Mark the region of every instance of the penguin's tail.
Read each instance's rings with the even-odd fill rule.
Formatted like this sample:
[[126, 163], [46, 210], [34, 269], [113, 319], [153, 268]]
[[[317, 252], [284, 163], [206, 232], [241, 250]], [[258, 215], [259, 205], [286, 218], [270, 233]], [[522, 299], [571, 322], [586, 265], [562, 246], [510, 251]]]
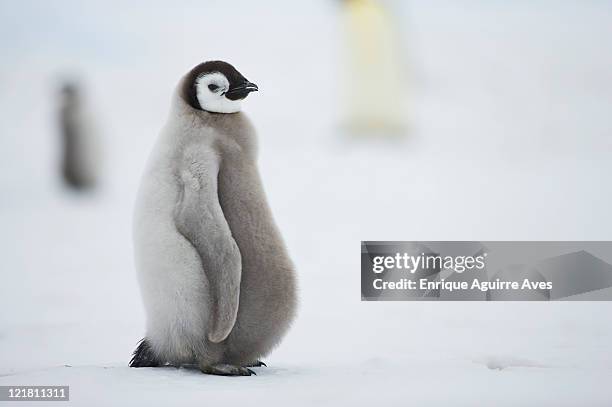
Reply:
[[136, 349], [133, 353], [132, 357], [129, 363], [129, 367], [133, 367], [137, 368], [142, 367], [156, 367], [161, 365], [158, 359], [154, 353], [147, 339], [145, 338], [140, 340]]

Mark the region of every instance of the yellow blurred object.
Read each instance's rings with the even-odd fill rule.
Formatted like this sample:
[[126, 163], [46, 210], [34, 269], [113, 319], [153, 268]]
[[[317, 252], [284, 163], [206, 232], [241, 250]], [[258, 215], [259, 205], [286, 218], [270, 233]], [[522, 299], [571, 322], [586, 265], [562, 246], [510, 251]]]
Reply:
[[393, 28], [393, 18], [376, 0], [348, 0], [343, 2], [347, 44], [346, 49], [344, 80], [344, 122], [350, 133], [373, 135], [404, 135], [408, 129], [406, 75], [398, 33]]

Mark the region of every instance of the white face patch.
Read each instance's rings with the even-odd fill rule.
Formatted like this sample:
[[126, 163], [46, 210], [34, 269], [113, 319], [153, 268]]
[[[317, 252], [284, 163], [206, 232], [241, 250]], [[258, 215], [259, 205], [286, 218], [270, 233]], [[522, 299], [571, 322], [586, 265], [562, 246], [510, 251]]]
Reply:
[[229, 82], [225, 76], [219, 72], [213, 72], [201, 76], [196, 79], [196, 95], [201, 108], [207, 111], [218, 113], [233, 113], [241, 110], [241, 100], [231, 100], [225, 97], [225, 93], [229, 88]]

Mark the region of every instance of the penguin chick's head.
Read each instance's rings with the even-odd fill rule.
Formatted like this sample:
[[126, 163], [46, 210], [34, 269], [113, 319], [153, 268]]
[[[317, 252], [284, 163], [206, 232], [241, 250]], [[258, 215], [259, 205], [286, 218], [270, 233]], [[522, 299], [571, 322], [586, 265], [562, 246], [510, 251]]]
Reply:
[[216, 113], [232, 113], [240, 111], [241, 107], [241, 101], [251, 92], [259, 90], [256, 84], [250, 82], [231, 65], [222, 61], [208, 61], [194, 67], [186, 76], [181, 90], [182, 96], [189, 105], [195, 109]]

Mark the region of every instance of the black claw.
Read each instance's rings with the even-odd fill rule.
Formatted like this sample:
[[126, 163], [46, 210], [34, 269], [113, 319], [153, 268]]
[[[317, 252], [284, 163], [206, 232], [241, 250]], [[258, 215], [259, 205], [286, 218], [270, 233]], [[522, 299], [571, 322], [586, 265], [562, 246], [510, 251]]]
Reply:
[[245, 366], [246, 367], [267, 367], [267, 366], [264, 362], [260, 361], [257, 361], [255, 362]]
[[250, 374], [251, 375], [256, 375], [256, 373], [252, 370], [248, 368], [246, 368], [247, 370]]

